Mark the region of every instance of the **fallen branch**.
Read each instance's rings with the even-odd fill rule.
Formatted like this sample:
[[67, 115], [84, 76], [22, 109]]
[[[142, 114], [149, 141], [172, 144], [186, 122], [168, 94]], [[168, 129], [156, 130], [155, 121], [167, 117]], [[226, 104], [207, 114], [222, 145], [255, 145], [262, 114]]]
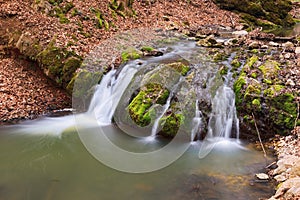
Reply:
[[258, 128], [256, 122], [254, 114], [252, 113], [253, 118], [255, 126], [258, 136], [259, 141], [261, 146], [264, 153], [264, 157], [266, 158], [266, 152], [262, 143], [262, 142]]

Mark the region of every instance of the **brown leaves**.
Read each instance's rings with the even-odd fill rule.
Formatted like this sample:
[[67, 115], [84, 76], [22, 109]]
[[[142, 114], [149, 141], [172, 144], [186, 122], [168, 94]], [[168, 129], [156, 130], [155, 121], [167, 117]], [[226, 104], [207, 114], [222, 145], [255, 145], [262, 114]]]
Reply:
[[25, 118], [33, 118], [41, 114], [48, 112], [53, 108], [60, 109], [70, 106], [70, 97], [63, 91], [54, 86], [52, 82], [47, 79], [42, 72], [31, 63], [20, 59], [7, 58], [0, 61], [0, 122], [16, 119]]

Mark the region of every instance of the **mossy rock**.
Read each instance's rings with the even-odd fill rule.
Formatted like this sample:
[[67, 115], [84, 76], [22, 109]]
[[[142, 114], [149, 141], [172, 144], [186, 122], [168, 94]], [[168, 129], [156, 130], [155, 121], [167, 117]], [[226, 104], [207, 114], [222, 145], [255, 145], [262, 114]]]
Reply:
[[133, 99], [128, 106], [128, 111], [131, 118], [136, 124], [143, 127], [149, 125], [151, 121], [151, 112], [153, 112], [154, 111], [149, 108], [153, 105], [156, 104], [161, 104], [161, 105], [165, 104], [167, 99], [169, 95], [169, 91], [160, 84], [154, 83], [147, 83], [149, 84], [145, 85]]
[[271, 80], [275, 79], [277, 77], [278, 73], [278, 72], [280, 69], [280, 64], [278, 62], [270, 60], [269, 60], [267, 61], [263, 64], [264, 65], [259, 66], [259, 68], [263, 74], [263, 77], [266, 83], [271, 84], [272, 82]]
[[162, 127], [162, 129], [159, 134], [165, 137], [169, 137], [171, 138], [175, 136], [178, 132], [180, 127], [184, 122], [184, 116], [181, 114], [176, 114], [172, 113], [168, 115], [162, 118], [161, 117], [160, 123]]
[[174, 69], [178, 72], [183, 76], [185, 76], [188, 72], [190, 69], [190, 67], [186, 65], [182, 62], [178, 61], [180, 62], [175, 62], [167, 64], [166, 65], [166, 66]]
[[130, 47], [128, 48], [124, 51], [121, 53], [122, 62], [127, 62], [127, 61], [141, 58], [142, 54], [143, 55], [141, 51], [137, 50], [136, 48]]
[[62, 77], [63, 83], [63, 87], [67, 87], [67, 86], [71, 80], [74, 76], [75, 71], [81, 66], [82, 60], [76, 57], [68, 57], [64, 63], [62, 71], [63, 75]]
[[82, 62], [82, 59], [73, 52], [67, 50], [63, 48], [56, 47], [51, 44], [48, 44], [50, 45], [43, 50], [37, 55], [36, 55], [34, 59], [38, 61], [39, 64], [43, 70], [46, 75], [57, 82], [62, 87], [66, 88], [69, 83], [71, 80], [77, 68], [79, 68]]
[[66, 88], [70, 93], [72, 93], [73, 106], [76, 110], [80, 111], [81, 110], [86, 111], [87, 107], [89, 104], [91, 98], [94, 93], [94, 87], [101, 81], [103, 74], [102, 72], [92, 72], [85, 69], [80, 69], [80, 71], [75, 74], [72, 79], [69, 83]]
[[[266, 0], [214, 0], [215, 3], [220, 7], [224, 9], [230, 10], [234, 10], [240, 12], [245, 20], [255, 25], [265, 25], [261, 21], [256, 19], [259, 18], [269, 21], [277, 25], [284, 26], [292, 26], [294, 23], [289, 13], [292, 8], [292, 4], [290, 0], [270, 0], [272, 1]], [[266, 27], [270, 26], [268, 24]]]
[[294, 128], [297, 112], [297, 105], [294, 94], [287, 91], [279, 78], [279, 72], [281, 68], [279, 63], [272, 60], [268, 60], [264, 62], [259, 62], [259, 57], [255, 55], [250, 57], [246, 62], [241, 71], [239, 76], [234, 84], [234, 89], [236, 96], [236, 100], [237, 110], [240, 114], [240, 116], [250, 116], [250, 120], [244, 121], [247, 126], [246, 130], [242, 130], [249, 132], [249, 126], [252, 131], [253, 129], [253, 137], [256, 133], [252, 117], [252, 113], [256, 116], [255, 120], [259, 128], [263, 138], [269, 137], [275, 134], [286, 134]]

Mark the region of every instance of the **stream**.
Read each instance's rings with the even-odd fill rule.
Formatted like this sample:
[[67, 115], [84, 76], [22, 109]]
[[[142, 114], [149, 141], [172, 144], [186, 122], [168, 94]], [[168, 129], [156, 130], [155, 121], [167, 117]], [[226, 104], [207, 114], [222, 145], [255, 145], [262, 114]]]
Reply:
[[[230, 82], [232, 74], [228, 73], [223, 82], [216, 87], [216, 76], [218, 68], [210, 62], [204, 49], [196, 46], [195, 42], [184, 40], [160, 49], [165, 52], [163, 57], [150, 57], [129, 62], [119, 70], [112, 70], [105, 75], [97, 86], [89, 107], [86, 112], [62, 117], [42, 117], [38, 119], [11, 126], [0, 127], [0, 200], [13, 199], [43, 200], [88, 199], [146, 199], [220, 199], [224, 200], [235, 199], [247, 200], [271, 197], [275, 191], [271, 182], [256, 179], [255, 174], [263, 172], [266, 166], [275, 160], [271, 157], [264, 158], [263, 153], [254, 149], [253, 145], [239, 139], [239, 123], [235, 107], [234, 93], [231, 88]], [[135, 131], [121, 124], [112, 122], [113, 118], [117, 119], [116, 113], [120, 113], [120, 106], [126, 99], [126, 91], [142, 73], [148, 70], [149, 66], [153, 67], [153, 63], [160, 63], [172, 58], [179, 56], [190, 62], [197, 77], [208, 81], [205, 89], [195, 86], [196, 94], [194, 113], [188, 135], [170, 140], [157, 136], [159, 119], [166, 113], [173, 97], [180, 86], [179, 83], [170, 89], [170, 95], [165, 105], [161, 107], [153, 126], [149, 129], [139, 129]], [[212, 109], [207, 126], [208, 133], [203, 141], [194, 141], [195, 137], [200, 135], [204, 125], [202, 112], [198, 102], [199, 96], [208, 99], [211, 103]], [[212, 96], [211, 88], [215, 88]], [[152, 151], [158, 153], [151, 156]], [[184, 77], [179, 82], [186, 81]]]

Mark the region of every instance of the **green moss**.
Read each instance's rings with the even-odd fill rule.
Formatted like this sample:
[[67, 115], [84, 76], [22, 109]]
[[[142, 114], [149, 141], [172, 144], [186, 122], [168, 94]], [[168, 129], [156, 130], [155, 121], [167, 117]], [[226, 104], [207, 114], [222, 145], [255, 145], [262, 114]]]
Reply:
[[264, 90], [264, 95], [267, 97], [274, 97], [275, 94], [277, 94], [275, 93], [280, 91], [285, 87], [281, 85], [273, 85], [268, 88]]
[[256, 61], [257, 63], [258, 60], [258, 56], [254, 55], [252, 57], [248, 59], [245, 65], [250, 68], [252, 68]]
[[62, 0], [48, 0], [49, 3], [53, 5], [58, 5], [64, 1]]
[[235, 60], [232, 60], [231, 65], [235, 71], [237, 69], [241, 66], [241, 64], [238, 59], [234, 59]]
[[259, 111], [261, 110], [261, 104], [259, 99], [254, 99], [252, 102], [252, 104], [258, 112]]
[[223, 75], [227, 75], [228, 71], [228, 67], [224, 66], [223, 65], [219, 71], [220, 74]]
[[274, 77], [278, 75], [278, 71], [280, 70], [280, 64], [278, 62], [270, 60], [267, 61], [262, 65], [258, 68], [262, 71], [264, 79], [274, 79]]
[[149, 46], [144, 46], [141, 48], [141, 52], [142, 51], [150, 52], [154, 50], [154, 48]]
[[251, 77], [255, 79], [257, 78], [257, 75], [254, 71], [252, 74], [251, 72]]
[[66, 87], [69, 92], [73, 92], [72, 93], [73, 98], [79, 98], [84, 100], [85, 99], [89, 98], [93, 93], [93, 87], [100, 82], [101, 79], [103, 74], [101, 72], [97, 72], [93, 73], [89, 71], [85, 70], [82, 70], [75, 75], [74, 75], [72, 79]]
[[62, 9], [63, 13], [65, 14], [69, 12], [74, 6], [73, 3], [69, 2], [68, 1]]
[[75, 71], [81, 66], [82, 61], [76, 57], [71, 57], [67, 59], [64, 63], [63, 70], [62, 69], [63, 74], [62, 79], [63, 79], [65, 83], [69, 83], [74, 75]]
[[248, 87], [246, 89], [244, 96], [244, 98], [247, 98], [247, 96], [251, 96], [251, 97], [255, 96], [256, 97], [260, 96], [261, 92], [261, 87], [259, 83], [255, 83], [257, 84], [252, 84], [248, 85]]
[[263, 79], [263, 82], [269, 85], [272, 85], [273, 84], [272, 80], [267, 79]]
[[142, 53], [136, 49], [131, 47], [127, 49], [121, 54], [122, 62], [126, 62], [130, 60], [139, 59], [142, 55]]
[[283, 126], [290, 130], [293, 129], [294, 125], [297, 115], [297, 103], [296, 103], [294, 95], [290, 93], [283, 93], [268, 99], [269, 102], [272, 108], [271, 110], [272, 114], [272, 118], [275, 123], [279, 126]]
[[259, 52], [258, 49], [253, 49], [250, 51], [254, 54], [257, 54]]
[[182, 75], [185, 76], [190, 69], [190, 67], [186, 65], [181, 62], [174, 62], [172, 63], [166, 64], [167, 67], [170, 67], [174, 69]]
[[227, 56], [228, 55], [223, 54], [225, 53], [217, 52], [218, 53], [214, 54], [213, 59], [215, 62], [222, 61], [226, 60]]
[[181, 114], [177, 114], [171, 113], [171, 114], [162, 118], [161, 117], [160, 124], [162, 125], [162, 129], [160, 134], [166, 137], [174, 137], [177, 133], [181, 125], [183, 124], [184, 120], [184, 116]]
[[161, 86], [162, 85], [154, 83], [150, 83], [146, 85], [145, 85], [133, 99], [128, 106], [128, 111], [131, 118], [136, 124], [143, 127], [149, 125], [151, 122], [151, 117], [153, 114], [154, 110], [151, 110], [150, 107], [155, 104], [165, 104], [167, 99], [169, 95], [169, 91]]
[[241, 91], [244, 86], [245, 84], [246, 86], [246, 80], [244, 76], [243, 75], [239, 75], [241, 76], [235, 81], [234, 86], [233, 86], [236, 97], [236, 103], [238, 104], [242, 102], [241, 95], [242, 97]]
[[64, 24], [69, 23], [69, 19], [64, 15], [66, 14], [61, 13], [57, 15], [59, 19], [60, 23]]

